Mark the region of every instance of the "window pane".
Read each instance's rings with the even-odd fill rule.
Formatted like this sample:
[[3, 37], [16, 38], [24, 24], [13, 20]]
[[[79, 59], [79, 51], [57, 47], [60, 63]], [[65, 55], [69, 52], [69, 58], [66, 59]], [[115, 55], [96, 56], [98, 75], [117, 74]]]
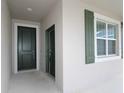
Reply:
[[108, 43], [108, 54], [115, 54], [116, 52], [116, 43], [115, 42], [117, 41], [113, 40], [109, 40]]
[[102, 55], [106, 55], [106, 41], [101, 39], [97, 39], [97, 54], [98, 56]]
[[108, 24], [108, 38], [115, 39], [116, 37], [116, 25], [114, 25]]
[[97, 22], [97, 33], [96, 31], [97, 37], [105, 38], [106, 36], [106, 24], [104, 22], [98, 21]]

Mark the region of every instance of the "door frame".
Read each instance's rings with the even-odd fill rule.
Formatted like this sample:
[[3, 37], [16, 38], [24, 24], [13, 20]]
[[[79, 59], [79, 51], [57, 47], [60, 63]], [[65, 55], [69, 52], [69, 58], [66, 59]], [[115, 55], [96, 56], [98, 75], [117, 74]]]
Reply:
[[[20, 22], [14, 22], [13, 33], [12, 32], [13, 38], [12, 42], [13, 40], [13, 45], [12, 43], [13, 47], [12, 45], [13, 51], [13, 63], [14, 61], [13, 66], [14, 66], [13, 69], [15, 74], [18, 73], [29, 72], [34, 71], [38, 71], [40, 67], [40, 51], [39, 42], [40, 40], [39, 39], [40, 35], [39, 37], [40, 33], [40, 29], [39, 25], [24, 23], [20, 23], [22, 22], [18, 23]], [[18, 29], [17, 28], [18, 26], [31, 27], [36, 28], [36, 69], [27, 70], [19, 71], [18, 70], [18, 56], [17, 49], [18, 35]]]

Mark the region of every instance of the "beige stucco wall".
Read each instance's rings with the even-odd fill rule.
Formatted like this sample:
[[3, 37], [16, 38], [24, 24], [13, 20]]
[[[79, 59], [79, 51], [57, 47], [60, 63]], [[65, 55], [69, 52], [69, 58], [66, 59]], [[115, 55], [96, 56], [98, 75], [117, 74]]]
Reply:
[[11, 57], [12, 53], [12, 39], [11, 24], [11, 18], [8, 8], [6, 0], [1, 0], [1, 12], [2, 10], [1, 15], [1, 80], [2, 88], [1, 86], [2, 91], [0, 92], [5, 93], [7, 93], [8, 92], [9, 84], [10, 79], [12, 71], [11, 70], [12, 55]]
[[80, 0], [63, 0], [63, 85], [64, 93], [122, 93], [122, 73], [123, 67], [122, 59], [107, 61], [100, 63], [89, 64], [85, 64], [85, 41], [84, 16], [84, 9], [86, 9], [86, 8], [93, 11], [120, 21], [116, 15], [113, 15], [109, 12], [108, 14], [107, 10], [102, 10], [98, 7], [94, 7], [91, 5], [87, 5]]
[[55, 24], [55, 66], [56, 72], [55, 70], [56, 75], [55, 80], [57, 86], [61, 91], [63, 87], [63, 55], [62, 57], [63, 52], [62, 37], [63, 36], [62, 33], [62, 4], [61, 0], [59, 0], [54, 4], [53, 8], [51, 8], [49, 13], [45, 16], [41, 22], [41, 29], [42, 33], [41, 38], [42, 36], [41, 43], [42, 41], [41, 45], [42, 49], [41, 50], [42, 55], [41, 66], [42, 71], [45, 71], [46, 70], [45, 65], [46, 67], [45, 59], [46, 61], [45, 48], [45, 31], [54, 24]]

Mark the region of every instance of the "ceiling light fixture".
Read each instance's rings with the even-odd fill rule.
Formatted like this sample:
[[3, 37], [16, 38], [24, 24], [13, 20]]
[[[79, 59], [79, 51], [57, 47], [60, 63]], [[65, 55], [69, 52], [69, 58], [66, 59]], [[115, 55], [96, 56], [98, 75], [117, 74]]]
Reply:
[[27, 11], [32, 11], [32, 8], [27, 8]]

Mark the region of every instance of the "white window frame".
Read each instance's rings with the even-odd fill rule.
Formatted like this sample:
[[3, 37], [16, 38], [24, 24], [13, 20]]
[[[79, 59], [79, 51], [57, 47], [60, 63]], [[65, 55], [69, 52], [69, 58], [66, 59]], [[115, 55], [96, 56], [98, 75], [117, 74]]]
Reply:
[[[99, 13], [94, 13], [94, 35], [95, 39], [94, 37], [95, 41], [94, 39], [95, 43], [94, 46], [95, 44], [95, 62], [102, 62], [109, 61], [117, 59], [121, 59], [121, 37], [120, 33], [121, 29], [119, 28], [121, 28], [120, 21], [115, 20], [111, 18], [107, 17], [103, 15], [97, 14]], [[96, 25], [97, 20], [101, 21], [102, 22], [107, 23], [106, 27], [106, 31], [108, 27], [107, 28], [108, 24], [117, 25], [118, 25], [118, 30], [117, 35], [118, 33], [118, 38], [114, 39], [110, 39], [112, 40], [116, 40], [116, 43], [117, 41], [119, 45], [118, 46], [118, 53], [119, 51], [118, 55], [116, 54], [114, 54], [108, 55], [108, 40], [111, 40], [107, 38], [102, 38], [107, 41], [106, 44], [107, 44], [106, 47], [107, 45], [106, 50], [106, 55], [100, 56], [97, 55], [97, 39], [96, 32], [97, 28], [96, 30], [97, 23]], [[108, 34], [107, 32], [106, 34]], [[101, 37], [100, 39], [102, 39]]]

